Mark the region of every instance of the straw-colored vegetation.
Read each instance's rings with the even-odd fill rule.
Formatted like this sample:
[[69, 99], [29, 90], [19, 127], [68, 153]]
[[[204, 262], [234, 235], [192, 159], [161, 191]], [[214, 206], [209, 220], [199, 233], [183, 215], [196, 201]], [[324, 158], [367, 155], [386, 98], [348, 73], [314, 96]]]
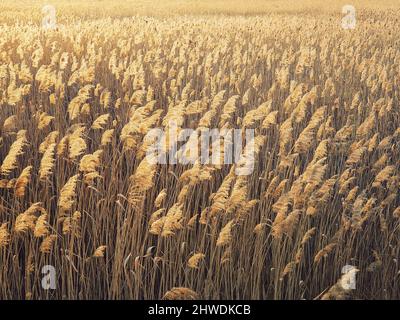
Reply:
[[[321, 299], [400, 299], [400, 279], [400, 174], [400, 43], [400, 12], [396, 1], [354, 1], [358, 22], [355, 30], [341, 29], [341, 0], [325, 7], [322, 1], [166, 1], [155, 8], [151, 1], [55, 1], [58, 23], [57, 30], [41, 30], [41, 1], [6, 1], [0, 4], [0, 299], [159, 299]], [[181, 128], [254, 128], [255, 169], [248, 177], [235, 175], [235, 165], [152, 164], [145, 157], [149, 144], [143, 139], [152, 128], [168, 129], [172, 120]], [[358, 270], [355, 290], [345, 290], [340, 281], [344, 265], [354, 265]], [[42, 268], [47, 264], [56, 267], [56, 290], [42, 289]]]

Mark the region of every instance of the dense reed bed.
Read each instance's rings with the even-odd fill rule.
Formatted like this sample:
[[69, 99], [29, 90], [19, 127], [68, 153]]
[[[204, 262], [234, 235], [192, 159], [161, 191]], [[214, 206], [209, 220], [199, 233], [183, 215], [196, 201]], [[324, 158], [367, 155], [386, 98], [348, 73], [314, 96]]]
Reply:
[[[138, 16], [89, 19], [68, 14], [60, 5], [61, 22], [55, 30], [45, 30], [26, 11], [15, 24], [10, 14], [0, 29], [0, 299], [169, 299], [192, 298], [215, 299], [399, 299], [400, 207], [399, 188], [400, 184], [399, 25], [400, 10], [395, 8], [380, 11], [360, 10], [357, 14], [357, 27], [353, 30], [341, 29], [341, 11], [287, 13], [278, 11], [261, 15], [224, 15]], [[241, 163], [152, 164], [145, 158], [150, 144], [146, 136], [154, 127], [169, 131], [172, 120], [180, 129], [254, 129], [254, 169], [250, 175], [237, 175]], [[338, 284], [346, 264], [358, 269], [355, 290], [347, 290]], [[55, 266], [56, 289], [44, 290], [42, 268], [47, 265]], [[227, 139], [222, 136], [215, 143], [224, 143]]]

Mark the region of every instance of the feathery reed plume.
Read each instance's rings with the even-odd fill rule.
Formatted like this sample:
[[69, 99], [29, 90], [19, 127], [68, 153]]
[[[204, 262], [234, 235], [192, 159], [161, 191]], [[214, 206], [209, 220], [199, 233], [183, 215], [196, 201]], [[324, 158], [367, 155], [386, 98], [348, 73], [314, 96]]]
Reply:
[[308, 127], [305, 128], [300, 134], [294, 145], [294, 152], [296, 153], [303, 154], [308, 152], [311, 148], [314, 143], [315, 139], [315, 136], [316, 132]]
[[40, 201], [36, 203], [32, 204], [27, 210], [17, 216], [14, 227], [14, 231], [17, 233], [25, 233], [29, 230], [34, 231], [37, 218], [36, 214], [37, 212], [41, 212], [44, 210], [41, 206], [41, 205]]
[[0, 227], [0, 249], [3, 247], [7, 246], [9, 244], [10, 240], [11, 239], [10, 234], [8, 230], [8, 223], [2, 223]]
[[212, 217], [219, 213], [222, 213], [225, 209], [228, 201], [229, 195], [232, 185], [235, 180], [234, 170], [231, 170], [227, 176], [224, 179], [216, 193], [215, 193], [210, 197], [212, 200], [210, 215]]
[[167, 291], [163, 297], [163, 300], [197, 300], [199, 299], [199, 295], [191, 289], [183, 287], [175, 287], [168, 291]]
[[367, 148], [365, 147], [360, 147], [352, 152], [346, 161], [346, 164], [349, 165], [355, 165], [361, 161], [363, 156], [367, 150]]
[[3, 126], [2, 128], [3, 132], [8, 133], [16, 130], [17, 128], [17, 116], [15, 115], [11, 115], [13, 116], [10, 116], [4, 120]]
[[327, 257], [329, 253], [333, 251], [337, 244], [336, 242], [332, 242], [327, 245], [316, 254], [314, 258], [314, 263], [317, 264], [321, 261], [322, 258]]
[[98, 247], [94, 252], [92, 256], [92, 257], [96, 258], [100, 258], [104, 257], [105, 251], [107, 247], [106, 245], [102, 245]]
[[288, 263], [285, 267], [281, 274], [280, 279], [286, 278], [285, 277], [285, 276], [291, 273], [294, 269], [296, 265], [296, 262], [294, 261], [292, 261]]
[[94, 171], [84, 174], [83, 178], [83, 182], [88, 185], [91, 186], [93, 186], [96, 180], [97, 179], [101, 179], [103, 178], [97, 171]]
[[165, 211], [165, 208], [161, 208], [151, 214], [148, 224], [151, 226], [153, 223], [154, 222], [158, 220], [159, 218], [160, 220], [161, 213], [162, 215]]
[[226, 202], [226, 211], [228, 214], [232, 213], [244, 204], [247, 196], [248, 190], [248, 184], [247, 180], [245, 176], [239, 176], [236, 180], [229, 198]]
[[27, 166], [22, 172], [18, 178], [17, 179], [14, 186], [15, 194], [18, 197], [24, 197], [26, 189], [27, 186], [30, 181], [31, 175], [32, 166]]
[[285, 234], [290, 237], [299, 221], [299, 218], [302, 212], [301, 210], [295, 210], [289, 214], [285, 217], [279, 215], [279, 213], [274, 221], [272, 228], [272, 233], [273, 237], [279, 239], [281, 238], [283, 234]]
[[23, 154], [23, 149], [24, 147], [27, 143], [26, 134], [26, 130], [21, 130], [17, 133], [17, 137], [16, 139], [11, 146], [9, 151], [8, 153], [4, 159], [2, 164], [0, 167], [0, 173], [5, 176], [8, 176], [11, 172], [12, 170], [17, 168], [18, 167], [17, 162], [17, 157]]
[[232, 228], [234, 225], [234, 220], [231, 220], [224, 226], [220, 232], [217, 240], [216, 245], [218, 247], [226, 245], [230, 243], [232, 239]]
[[101, 159], [100, 159], [103, 152], [103, 150], [98, 150], [91, 154], [87, 154], [82, 157], [80, 162], [79, 169], [81, 172], [88, 173], [95, 172], [97, 168], [100, 164]]
[[271, 100], [269, 101], [264, 103], [255, 109], [251, 110], [247, 112], [243, 119], [243, 126], [246, 127], [250, 127], [254, 125], [257, 122], [262, 120], [269, 114], [272, 107], [272, 102]]
[[272, 111], [266, 116], [261, 125], [262, 127], [267, 129], [277, 124], [277, 119], [278, 111]]
[[131, 204], [137, 204], [138, 200], [137, 196], [144, 193], [153, 187], [153, 180], [156, 174], [157, 170], [157, 166], [154, 160], [145, 157], [140, 163], [136, 169], [135, 173], [129, 177], [130, 184], [128, 194], [128, 199]]
[[78, 157], [84, 153], [87, 147], [85, 140], [82, 138], [85, 130], [85, 127], [78, 127], [78, 128], [74, 130], [74, 132], [70, 135], [68, 139], [69, 145], [69, 159], [74, 160]]
[[374, 187], [380, 187], [382, 184], [383, 183], [389, 180], [390, 176], [395, 172], [395, 166], [391, 165], [390, 165], [388, 166], [387, 166], [379, 172], [376, 176], [374, 181], [372, 185]]
[[78, 95], [71, 100], [69, 104], [67, 110], [71, 121], [75, 119], [80, 115], [81, 109], [90, 97], [92, 93], [91, 93], [93, 89], [93, 85], [86, 85], [79, 90]]
[[199, 268], [199, 263], [204, 259], [205, 255], [202, 253], [196, 253], [190, 257], [187, 263], [188, 268], [197, 269]]
[[151, 223], [150, 227], [149, 232], [150, 233], [154, 235], [161, 235], [163, 231], [164, 224], [166, 220], [166, 218], [165, 216], [158, 219]]
[[114, 129], [108, 129], [103, 132], [101, 139], [101, 146], [104, 146], [110, 143], [111, 143], [114, 132]]
[[55, 146], [59, 135], [59, 132], [57, 131], [53, 131], [49, 133], [44, 140], [39, 146], [39, 152], [41, 153], [45, 153], [50, 146], [54, 144]]
[[81, 214], [79, 211], [75, 211], [73, 215], [70, 217], [66, 217], [63, 222], [62, 231], [64, 235], [70, 234], [72, 233], [79, 238], [80, 234], [80, 228]]
[[39, 251], [42, 253], [48, 254], [51, 253], [54, 243], [57, 238], [57, 235], [49, 235], [43, 239], [41, 244], [40, 247]]
[[49, 125], [54, 118], [54, 117], [49, 115], [45, 112], [41, 112], [38, 119], [38, 129], [41, 130], [42, 130], [49, 126]]
[[64, 155], [64, 154], [68, 148], [70, 136], [69, 133], [62, 138], [57, 146], [57, 154], [59, 157]]
[[316, 231], [316, 227], [314, 227], [308, 230], [307, 231], [304, 235], [301, 242], [301, 245], [305, 245], [314, 235]]
[[37, 220], [36, 223], [34, 230], [34, 237], [40, 238], [38, 237], [43, 237], [47, 236], [50, 232], [48, 224], [48, 214], [45, 212], [41, 214]]
[[175, 232], [182, 229], [183, 227], [182, 223], [183, 215], [183, 205], [179, 203], [175, 203], [168, 211], [166, 216], [164, 217], [166, 218], [164, 222], [163, 229], [161, 235], [162, 237], [166, 237], [170, 236], [175, 235]]
[[54, 156], [56, 145], [55, 143], [51, 143], [46, 149], [44, 153], [40, 163], [39, 174], [39, 180], [44, 181], [49, 178], [49, 177], [52, 173], [55, 161]]
[[111, 116], [109, 113], [101, 115], [95, 119], [91, 127], [93, 129], [102, 130], [107, 123]]
[[68, 179], [68, 180], [62, 188], [60, 192], [59, 200], [58, 202], [58, 206], [61, 210], [65, 212], [71, 210], [72, 207], [75, 201], [76, 193], [76, 188], [79, 175], [80, 174], [76, 174]]
[[255, 234], [259, 236], [260, 235], [263, 233], [267, 225], [266, 223], [260, 223], [256, 225], [253, 231]]
[[282, 155], [287, 155], [288, 147], [291, 142], [293, 139], [293, 132], [292, 119], [290, 118], [288, 119], [282, 123], [279, 129], [279, 133], [280, 137], [279, 141], [280, 145], [280, 149], [279, 154]]
[[198, 214], [196, 214], [192, 216], [187, 223], [187, 225], [186, 225], [189, 230], [193, 230], [195, 227], [197, 223], [198, 218]]
[[167, 193], [166, 189], [162, 189], [156, 198], [154, 202], [154, 206], [157, 208], [160, 208], [165, 199], [167, 195]]

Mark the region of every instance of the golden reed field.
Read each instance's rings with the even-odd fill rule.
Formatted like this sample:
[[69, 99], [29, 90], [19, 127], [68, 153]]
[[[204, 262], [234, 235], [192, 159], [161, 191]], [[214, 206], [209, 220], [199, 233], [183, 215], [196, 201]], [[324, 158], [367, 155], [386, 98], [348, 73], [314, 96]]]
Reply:
[[[41, 1], [3, 0], [0, 9], [0, 299], [400, 299], [400, 102], [400, 3], [396, 1], [321, 1], [257, 0], [119, 1]], [[189, 163], [178, 160], [202, 143], [194, 138], [180, 140], [180, 133], [189, 130], [197, 134], [209, 130], [251, 132], [255, 137], [244, 141], [237, 162], [224, 162], [224, 150], [207, 163], [195, 155]], [[147, 156], [155, 145], [150, 133], [157, 129], [168, 134], [176, 129], [178, 136], [168, 135], [161, 148], [169, 154], [164, 162], [154, 162]], [[356, 26], [344, 29], [342, 7], [347, 4], [354, 6]], [[230, 136], [221, 134], [206, 147], [211, 158], [215, 146], [235, 145]], [[249, 164], [251, 171], [239, 174]]]

